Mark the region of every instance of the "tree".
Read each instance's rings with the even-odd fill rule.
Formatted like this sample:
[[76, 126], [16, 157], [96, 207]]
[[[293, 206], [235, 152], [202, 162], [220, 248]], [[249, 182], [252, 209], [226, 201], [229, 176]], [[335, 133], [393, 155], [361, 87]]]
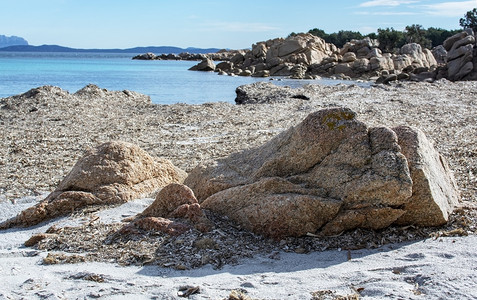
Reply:
[[461, 31], [459, 30], [448, 30], [440, 28], [429, 27], [425, 33], [425, 37], [431, 41], [432, 47], [435, 47], [439, 45], [442, 45], [445, 40], [449, 37]]
[[309, 33], [316, 36], [321, 38], [325, 40], [326, 41], [329, 36], [324, 30], [316, 28], [312, 29], [307, 32]]
[[317, 28], [315, 28], [308, 31], [308, 32], [325, 40], [325, 42], [334, 44], [335, 45], [339, 48], [343, 47], [345, 43], [350, 41], [353, 39], [363, 39], [363, 35], [359, 32], [347, 31], [342, 30], [337, 33], [333, 33], [329, 34], [325, 33], [325, 31]]
[[336, 36], [336, 40], [334, 44], [339, 48], [341, 48], [348, 42], [354, 39], [356, 40], [360, 40], [363, 39], [363, 35], [359, 32], [350, 31], [346, 31], [340, 30]]
[[426, 31], [423, 27], [422, 25], [413, 24], [413, 25], [405, 27], [405, 38], [407, 43], [415, 43], [419, 44], [424, 48], [431, 48], [432, 46], [432, 42], [428, 39], [426, 37]]
[[371, 39], [377, 39], [378, 37], [378, 35], [377, 34], [373, 32], [374, 33], [370, 33], [365, 36], [365, 37], [369, 37]]
[[378, 33], [377, 38], [379, 42], [379, 48], [384, 52], [393, 52], [394, 49], [399, 48], [403, 46], [405, 42], [405, 37], [403, 32], [395, 30], [395, 29], [391, 27], [391, 28], [382, 29], [380, 28], [378, 29]]
[[325, 41], [329, 43], [333, 43], [335, 45], [339, 48], [342, 48], [346, 42], [348, 42], [354, 39], [363, 39], [363, 35], [359, 32], [347, 31], [342, 30], [337, 33], [333, 33], [328, 35], [325, 39]]
[[293, 32], [292, 32], [286, 37], [292, 37], [297, 35], [297, 33]]
[[477, 32], [477, 8], [475, 8], [472, 10], [467, 12], [465, 16], [459, 20], [460, 26], [464, 28], [465, 29], [470, 28], [475, 32]]

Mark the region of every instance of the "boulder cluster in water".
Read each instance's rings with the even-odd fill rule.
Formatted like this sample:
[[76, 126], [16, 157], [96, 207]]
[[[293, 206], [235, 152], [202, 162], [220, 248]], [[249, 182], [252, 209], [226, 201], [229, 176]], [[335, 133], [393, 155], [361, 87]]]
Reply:
[[[327, 43], [322, 39], [310, 34], [300, 34], [286, 38], [279, 38], [253, 44], [250, 50], [221, 51], [217, 53], [194, 55], [190, 54], [164, 55], [157, 56], [151, 53], [136, 56], [135, 59], [176, 59], [201, 60], [201, 62], [189, 70], [214, 71], [222, 75], [230, 75], [264, 77], [273, 76], [286, 76], [296, 79], [313, 79], [321, 76], [344, 79], [358, 79], [372, 80], [378, 83], [386, 83], [398, 80], [406, 80], [431, 82], [444, 78], [454, 81], [459, 80], [477, 80], [477, 68], [476, 41], [475, 34], [470, 28], [460, 33], [448, 38], [443, 44], [431, 50], [422, 48], [419, 44], [413, 43], [404, 45], [397, 53], [384, 53], [378, 48], [379, 44], [377, 40], [366, 38], [362, 40], [352, 40], [339, 49], [333, 44]], [[213, 61], [222, 61], [216, 65]]]

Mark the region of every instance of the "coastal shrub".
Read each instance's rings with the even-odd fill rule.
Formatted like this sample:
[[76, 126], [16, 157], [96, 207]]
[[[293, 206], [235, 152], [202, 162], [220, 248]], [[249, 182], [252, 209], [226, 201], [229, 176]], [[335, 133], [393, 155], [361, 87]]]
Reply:
[[459, 20], [460, 26], [464, 28], [465, 29], [470, 28], [475, 32], [477, 32], [477, 8], [475, 8], [472, 10], [467, 12], [465, 16]]

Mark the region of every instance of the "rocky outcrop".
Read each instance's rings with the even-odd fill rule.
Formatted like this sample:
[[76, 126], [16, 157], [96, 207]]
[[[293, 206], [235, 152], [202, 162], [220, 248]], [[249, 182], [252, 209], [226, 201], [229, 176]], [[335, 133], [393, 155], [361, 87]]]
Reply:
[[92, 150], [88, 150], [53, 192], [42, 201], [36, 205], [23, 211], [17, 216], [1, 224], [0, 228], [6, 228], [14, 226], [32, 226], [46, 220], [65, 215], [76, 209], [94, 205], [123, 203], [136, 198], [150, 195], [158, 189], [173, 182], [182, 182], [186, 176], [185, 172], [172, 165], [168, 160], [151, 157], [148, 153], [133, 144], [122, 142], [108, 142]]
[[298, 89], [293, 89], [289, 87], [285, 86], [286, 87], [277, 86], [269, 82], [257, 82], [252, 84], [243, 85], [236, 88], [236, 96], [235, 100], [236, 104], [257, 104], [264, 103], [283, 102], [291, 98], [309, 99], [302, 90]]
[[[422, 48], [419, 44], [413, 43], [404, 45], [397, 54], [380, 52], [378, 41], [368, 37], [361, 40], [350, 40], [339, 50], [335, 45], [327, 43], [322, 39], [313, 35], [301, 33], [284, 39], [279, 38], [253, 44], [251, 50], [241, 50], [223, 51], [191, 58], [203, 61], [189, 70], [215, 71], [222, 75], [263, 77], [274, 76], [287, 76], [294, 79], [312, 79], [321, 76], [334, 78], [349, 79], [357, 78], [369, 80], [374, 80], [378, 83], [387, 83], [398, 80], [408, 80], [432, 82], [437, 79], [446, 78], [450, 80], [477, 80], [477, 53], [474, 34], [470, 29], [447, 39], [443, 45], [431, 50]], [[137, 59], [191, 59], [186, 54], [156, 56], [150, 52], [137, 56]], [[213, 65], [213, 60], [222, 60], [217, 67]]]
[[[340, 53], [341, 57], [338, 57], [334, 65], [322, 66], [313, 66], [313, 70], [317, 74], [325, 75], [326, 73], [337, 75], [341, 77], [358, 78], [370, 78], [377, 75], [381, 76], [380, 83], [385, 83], [399, 79], [410, 79], [412, 76], [408, 75], [418, 69], [420, 73], [431, 70], [437, 66], [437, 62], [430, 50], [424, 49], [418, 44], [413, 43], [404, 45], [400, 50], [398, 55], [387, 53], [382, 53], [378, 46], [377, 41], [368, 38], [358, 41], [354, 40], [348, 43], [341, 49]], [[409, 74], [406, 76], [397, 77], [402, 73]], [[421, 80], [416, 77], [411, 79]]]
[[184, 52], [177, 54], [173, 53], [156, 55], [156, 54], [150, 52], [146, 53], [137, 55], [132, 58], [134, 60], [182, 60], [199, 61], [204, 59], [208, 57], [210, 55], [206, 54], [200, 54]]
[[[422, 134], [415, 130], [406, 128], [393, 130], [385, 127], [371, 128], [357, 120], [354, 112], [345, 108], [333, 108], [312, 113], [301, 123], [280, 134], [260, 147], [233, 154], [228, 157], [199, 165], [187, 177], [185, 184], [192, 188], [202, 207], [226, 216], [244, 227], [257, 233], [276, 238], [309, 234], [332, 235], [356, 228], [382, 229], [394, 223], [436, 226], [445, 223], [459, 197], [452, 176], [442, 157], [438, 155]], [[428, 191], [440, 188], [439, 195]], [[420, 209], [414, 204], [419, 203]]]
[[[189, 70], [196, 70], [215, 71], [222, 75], [263, 77], [276, 76], [287, 76], [294, 79], [312, 79], [321, 76], [334, 78], [349, 79], [357, 78], [369, 80], [374, 80], [378, 83], [387, 83], [398, 80], [407, 80], [432, 82], [437, 79], [446, 78], [453, 81], [458, 80], [477, 80], [477, 51], [475, 45], [475, 36], [471, 29], [448, 38], [443, 45], [436, 47], [432, 50], [422, 48], [419, 44], [413, 43], [404, 45], [397, 54], [380, 52], [378, 41], [368, 37], [361, 40], [350, 40], [339, 50], [335, 45], [327, 43], [322, 39], [313, 35], [304, 33], [290, 36], [285, 39], [279, 38], [253, 44], [251, 50], [224, 50], [206, 55], [194, 56], [184, 54], [155, 56], [152, 52], [136, 56], [135, 59], [178, 59], [201, 60], [203, 61]], [[217, 67], [212, 65], [214, 60], [222, 61]]]
[[445, 40], [443, 45], [447, 53], [446, 62], [447, 60], [447, 78], [452, 81], [461, 80], [473, 80], [477, 79], [477, 65], [476, 44], [476, 40], [474, 34], [470, 28]]
[[309, 66], [313, 64], [319, 63], [325, 58], [331, 55], [338, 50], [333, 44], [328, 44], [321, 38], [308, 34], [299, 34], [285, 39], [279, 38], [257, 43], [253, 45], [251, 50], [243, 51], [237, 53], [229, 59], [231, 65], [227, 64], [224, 69], [218, 67], [216, 71], [220, 73], [225, 72], [231, 75], [253, 76], [257, 77], [278, 76], [292, 76], [295, 78], [302, 78], [306, 77], [306, 72]]
[[[312, 79], [321, 76], [345, 79], [359, 78], [363, 79], [374, 80], [378, 83], [387, 83], [398, 80], [407, 80], [432, 82], [437, 79], [446, 78], [453, 81], [458, 80], [477, 80], [477, 53], [474, 33], [469, 29], [447, 39], [444, 44], [431, 50], [422, 48], [419, 44], [413, 43], [404, 45], [397, 54], [380, 52], [378, 41], [368, 38], [360, 40], [352, 40], [348, 42], [340, 49], [311, 34], [298, 34], [285, 39], [279, 38], [253, 44], [251, 50], [236, 50], [228, 51], [224, 50], [214, 54], [188, 56], [187, 54], [155, 56], [152, 52], [136, 56], [135, 59], [186, 59], [202, 60], [199, 64], [189, 70], [214, 71], [221, 75], [231, 75], [260, 77], [279, 76], [287, 76], [294, 79]], [[216, 67], [213, 63], [213, 59], [223, 61]]]
[[429, 49], [422, 49], [421, 45], [414, 43], [403, 45], [403, 47], [400, 50], [400, 55], [397, 56], [394, 61], [395, 66], [394, 70], [402, 70], [409, 66], [416, 68], [422, 67], [429, 68], [433, 66], [437, 66], [437, 62], [434, 57], [432, 53]]
[[239, 53], [245, 53], [245, 50], [227, 50], [223, 49], [215, 53], [206, 53], [208, 54], [183, 52], [178, 54], [173, 53], [165, 54], [166, 53], [156, 55], [156, 54], [150, 52], [142, 54], [137, 55], [132, 58], [134, 60], [178, 60], [197, 61], [201, 61], [208, 58], [214, 61], [230, 61], [232, 57]]
[[214, 71], [216, 67], [214, 62], [210, 59], [209, 58], [205, 58], [198, 64], [190, 68], [189, 69], [189, 70], [196, 71]]
[[395, 74], [394, 78], [387, 74], [378, 79], [377, 83], [385, 83], [394, 80], [407, 80], [432, 82], [437, 79], [445, 78], [452, 81], [465, 80], [477, 80], [477, 51], [475, 34], [470, 28], [462, 32], [450, 37], [444, 41], [443, 45], [436, 47], [432, 50], [432, 54], [438, 66], [434, 66], [433, 59], [427, 49], [420, 51], [416, 46], [412, 46], [405, 45], [401, 50], [401, 55], [394, 58], [395, 69], [401, 69], [400, 74]]
[[[221, 63], [215, 71], [221, 74], [261, 77], [276, 76], [286, 76], [296, 79], [311, 79], [320, 76], [335, 77], [347, 79], [356, 78], [368, 79], [382, 75], [384, 80], [390, 73], [397, 76], [403, 72], [411, 75], [418, 68], [420, 73], [430, 71], [437, 66], [437, 62], [430, 50], [421, 48], [418, 44], [408, 44], [402, 47], [399, 54], [384, 53], [378, 48], [379, 44], [376, 40], [368, 38], [361, 40], [353, 40], [347, 43], [340, 49], [311, 34], [298, 34], [285, 39], [281, 38], [258, 43], [253, 45], [251, 50], [236, 54], [225, 63]], [[413, 77], [409, 75], [399, 79], [423, 80], [423, 75]], [[391, 78], [388, 78], [385, 82], [389, 82]]]
[[146, 53], [134, 56], [132, 59], [135, 60], [153, 60], [160, 59], [153, 53], [150, 52]]

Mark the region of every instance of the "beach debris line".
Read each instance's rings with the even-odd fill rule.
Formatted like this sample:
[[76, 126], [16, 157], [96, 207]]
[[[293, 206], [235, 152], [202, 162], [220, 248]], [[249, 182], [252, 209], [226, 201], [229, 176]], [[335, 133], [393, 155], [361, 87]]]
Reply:
[[360, 298], [359, 294], [358, 293], [354, 293], [346, 295], [341, 295], [333, 291], [329, 290], [321, 290], [317, 291], [311, 292], [312, 300], [359, 300]]

